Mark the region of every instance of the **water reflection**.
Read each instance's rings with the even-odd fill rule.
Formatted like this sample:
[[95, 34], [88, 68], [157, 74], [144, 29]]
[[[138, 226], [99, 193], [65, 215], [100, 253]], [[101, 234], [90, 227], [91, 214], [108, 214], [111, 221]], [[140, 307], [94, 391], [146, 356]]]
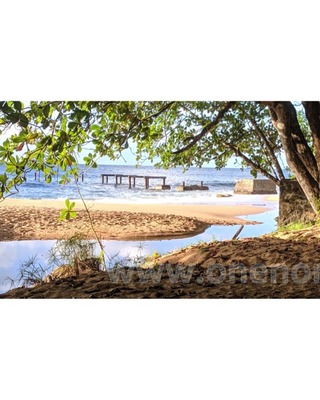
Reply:
[[37, 254], [37, 258], [42, 265], [46, 264], [47, 255], [49, 250], [55, 242], [54, 240], [39, 241], [22, 241], [0, 242], [0, 293], [10, 289], [10, 282], [6, 279], [9, 277], [13, 279], [17, 276], [19, 267], [21, 262], [25, 261]]
[[[214, 226], [209, 227], [204, 233], [192, 237], [179, 239], [147, 241], [142, 242], [130, 241], [103, 241], [106, 252], [110, 257], [118, 255], [124, 257], [129, 256], [133, 257], [142, 255], [143, 256], [151, 254], [155, 251], [161, 254], [175, 250], [179, 248], [194, 244], [200, 241], [223, 240], [231, 239], [240, 226]], [[38, 260], [42, 265], [46, 265], [47, 261], [48, 252], [55, 242], [54, 240], [39, 240], [35, 241], [26, 241], [0, 242], [0, 293], [4, 292], [10, 289], [10, 283], [6, 278], [16, 278], [21, 263], [36, 255]], [[255, 225], [246, 225], [239, 236], [239, 238], [252, 237], [272, 232], [276, 229], [276, 224], [275, 219], [278, 214], [278, 210], [274, 210], [255, 215], [254, 220], [261, 222], [261, 224]], [[254, 216], [241, 216], [245, 219], [253, 219]]]

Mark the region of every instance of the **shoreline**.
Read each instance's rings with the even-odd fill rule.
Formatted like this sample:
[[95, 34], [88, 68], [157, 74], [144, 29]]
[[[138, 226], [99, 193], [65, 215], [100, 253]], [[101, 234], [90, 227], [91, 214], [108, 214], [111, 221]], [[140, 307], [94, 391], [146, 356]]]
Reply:
[[[256, 223], [254, 217], [249, 220], [244, 220], [238, 216], [251, 216], [269, 211], [272, 208], [264, 206], [243, 205], [163, 204], [118, 204], [106, 203], [89, 200], [85, 202], [90, 211], [95, 228], [101, 239], [120, 240], [172, 239], [193, 236], [203, 232], [211, 225], [244, 225]], [[93, 238], [89, 220], [82, 202], [77, 199], [75, 209], [78, 213], [77, 218], [67, 221], [59, 221], [60, 210], [65, 207], [64, 200], [37, 200], [8, 198], [0, 203], [0, 241], [19, 240], [46, 240], [70, 237], [78, 232], [89, 238]]]

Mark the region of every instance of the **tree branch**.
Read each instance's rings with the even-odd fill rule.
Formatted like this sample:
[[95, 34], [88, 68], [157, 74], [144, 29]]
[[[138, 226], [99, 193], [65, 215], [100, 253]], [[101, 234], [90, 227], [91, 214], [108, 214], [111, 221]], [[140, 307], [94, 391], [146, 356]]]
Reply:
[[158, 117], [160, 115], [168, 109], [174, 104], [177, 102], [173, 101], [171, 102], [170, 102], [162, 107], [159, 111], [147, 117], [142, 119], [141, 121], [146, 121], [146, 120]]
[[250, 166], [272, 181], [278, 186], [279, 186], [280, 182], [281, 181], [262, 168], [260, 166], [250, 159], [243, 153], [234, 145], [228, 142], [222, 140], [223, 145], [231, 149], [235, 154], [243, 159], [248, 166]]
[[174, 104], [177, 102], [173, 101], [165, 105], [158, 111], [157, 112], [146, 117], [141, 119], [137, 118], [134, 119], [129, 128], [126, 132], [127, 135], [133, 131], [133, 130], [144, 122], [155, 118], [162, 114], [163, 113], [167, 110]]
[[277, 172], [280, 179], [285, 179], [282, 169], [277, 158], [269, 141], [266, 136], [257, 123], [255, 119], [248, 115], [248, 118], [255, 130], [257, 134], [262, 140], [266, 147], [268, 153], [272, 161], [273, 162]]
[[191, 148], [215, 127], [218, 125], [218, 124], [223, 118], [226, 113], [236, 102], [232, 101], [230, 101], [225, 104], [224, 108], [220, 110], [215, 120], [206, 125], [199, 134], [195, 136], [190, 138], [191, 140], [192, 141], [182, 148], [176, 151], [175, 151], [171, 153], [176, 155], [181, 153]]

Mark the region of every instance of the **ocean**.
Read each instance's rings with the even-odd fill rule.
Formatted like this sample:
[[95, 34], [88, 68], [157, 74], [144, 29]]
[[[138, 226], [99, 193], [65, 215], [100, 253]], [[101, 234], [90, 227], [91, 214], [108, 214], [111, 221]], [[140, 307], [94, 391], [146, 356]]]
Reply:
[[[165, 170], [147, 166], [142, 166], [138, 168], [131, 166], [100, 165], [95, 169], [86, 170], [84, 165], [79, 166], [84, 173], [83, 180], [79, 178], [78, 185], [84, 199], [113, 203], [152, 203], [211, 204], [216, 198], [216, 194], [232, 194], [237, 180], [244, 179], [253, 179], [249, 169], [227, 168], [218, 171], [213, 168], [198, 168], [192, 167], [184, 173], [182, 168], [178, 168]], [[42, 174], [31, 172], [26, 175], [27, 181], [18, 187], [19, 192], [11, 196], [16, 198], [39, 199], [78, 199], [79, 195], [74, 181], [65, 185], [58, 184], [61, 174], [54, 178], [50, 184], [46, 183]], [[145, 190], [145, 179], [137, 179], [135, 188], [129, 189], [127, 178], [123, 178], [122, 184], [115, 185], [115, 178], [110, 176], [108, 184], [102, 184], [101, 174], [113, 174], [166, 177], [166, 184], [171, 186], [171, 190], [154, 190], [155, 186], [162, 184], [162, 179], [150, 179], [150, 188]], [[209, 189], [208, 191], [177, 191], [177, 187], [181, 186], [184, 181], [186, 185], [200, 185], [202, 181]], [[0, 165], [0, 173], [4, 172], [4, 167]]]

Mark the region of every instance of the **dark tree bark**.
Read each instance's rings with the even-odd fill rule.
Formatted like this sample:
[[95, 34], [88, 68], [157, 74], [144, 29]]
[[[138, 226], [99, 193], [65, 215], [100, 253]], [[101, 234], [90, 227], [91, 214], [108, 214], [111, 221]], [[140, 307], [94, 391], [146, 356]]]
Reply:
[[319, 185], [319, 171], [316, 159], [304, 136], [298, 121], [296, 110], [291, 102], [264, 102], [268, 107], [273, 124], [279, 133], [288, 164], [294, 174], [314, 211], [318, 216], [320, 213], [319, 198], [320, 194]]
[[320, 171], [320, 102], [303, 102], [303, 107], [304, 105], [305, 112], [311, 131], [313, 142], [318, 171]]

